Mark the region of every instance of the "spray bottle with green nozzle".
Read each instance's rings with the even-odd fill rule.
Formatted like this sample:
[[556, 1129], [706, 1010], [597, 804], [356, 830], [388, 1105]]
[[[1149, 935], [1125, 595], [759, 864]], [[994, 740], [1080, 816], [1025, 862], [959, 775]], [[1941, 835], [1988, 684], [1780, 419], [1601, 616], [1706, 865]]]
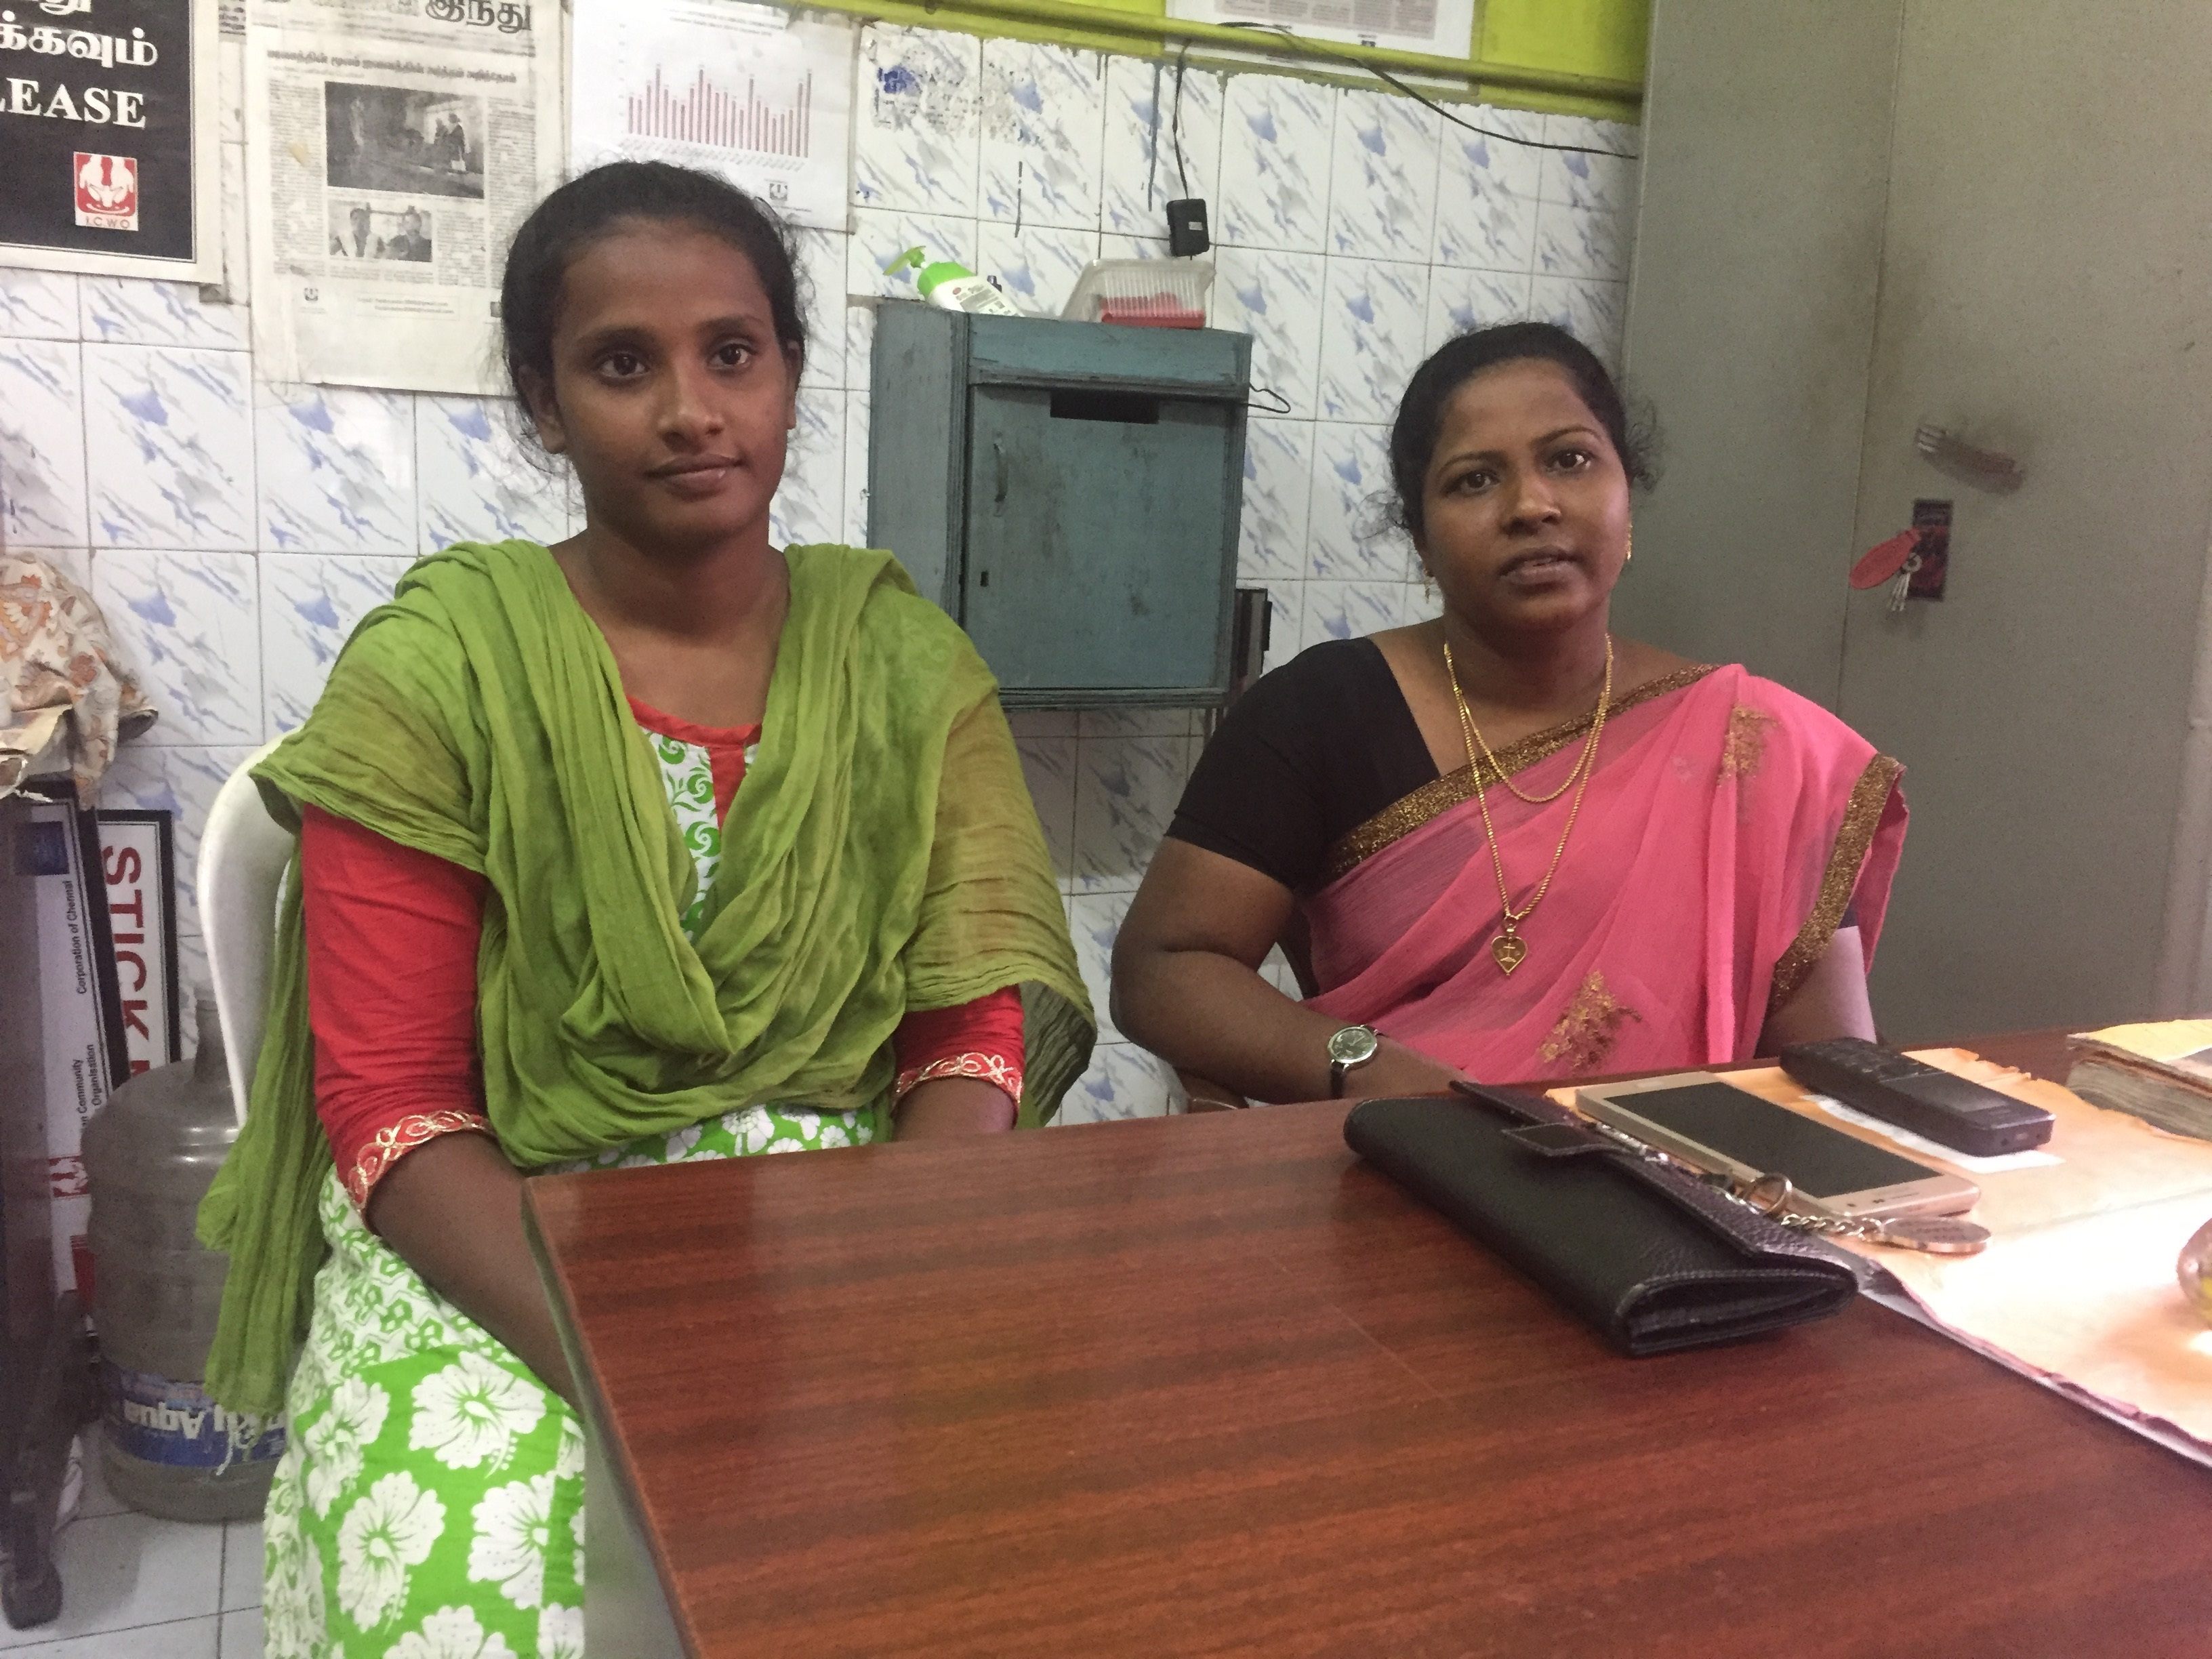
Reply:
[[978, 314], [1015, 316], [1023, 314], [988, 281], [953, 261], [926, 262], [924, 249], [918, 246], [907, 250], [884, 268], [887, 274], [911, 267], [918, 270], [915, 284], [922, 300], [948, 310]]

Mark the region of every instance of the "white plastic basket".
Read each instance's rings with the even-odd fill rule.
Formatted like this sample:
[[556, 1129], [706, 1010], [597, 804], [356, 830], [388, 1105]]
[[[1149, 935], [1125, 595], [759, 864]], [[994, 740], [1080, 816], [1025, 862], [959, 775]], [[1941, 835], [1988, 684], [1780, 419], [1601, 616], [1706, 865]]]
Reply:
[[1065, 319], [1140, 326], [1181, 328], [1206, 327], [1214, 269], [1209, 261], [1188, 258], [1164, 259], [1102, 259], [1092, 262], [1083, 272], [1062, 314]]

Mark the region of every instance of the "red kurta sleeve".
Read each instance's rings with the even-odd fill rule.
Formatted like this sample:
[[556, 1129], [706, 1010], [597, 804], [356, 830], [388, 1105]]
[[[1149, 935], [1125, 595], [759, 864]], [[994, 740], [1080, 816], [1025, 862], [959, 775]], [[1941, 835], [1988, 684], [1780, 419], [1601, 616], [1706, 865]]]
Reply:
[[953, 1008], [908, 1013], [893, 1037], [899, 1067], [895, 1093], [900, 1100], [921, 1083], [949, 1075], [977, 1078], [994, 1083], [1018, 1104], [1021, 1097], [1024, 1048], [1022, 1000], [1018, 988], [1010, 987]]
[[310, 1019], [314, 1042], [317, 1111], [343, 1182], [357, 1206], [364, 1208], [378, 1180], [405, 1153], [444, 1133], [490, 1131], [483, 1105], [476, 1032], [477, 962], [485, 884], [482, 877], [433, 855], [407, 848], [347, 819], [308, 806], [303, 811], [301, 866]]

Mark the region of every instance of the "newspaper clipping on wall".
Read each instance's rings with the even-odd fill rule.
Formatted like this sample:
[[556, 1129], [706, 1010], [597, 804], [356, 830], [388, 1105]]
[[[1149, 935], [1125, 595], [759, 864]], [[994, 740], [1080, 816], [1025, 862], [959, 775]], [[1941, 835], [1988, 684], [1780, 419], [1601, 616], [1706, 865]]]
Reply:
[[563, 169], [560, 0], [248, 0], [246, 50], [255, 339], [260, 372], [272, 379], [466, 394], [501, 391], [495, 339], [500, 270], [512, 233]]
[[1216, 24], [1256, 23], [1313, 39], [1412, 51], [1464, 60], [1474, 51], [1474, 0], [1167, 0], [1167, 15], [1174, 19]]
[[222, 269], [218, 163], [216, 12], [212, 0], [19, 0], [0, 10], [0, 265], [191, 281], [216, 281]]

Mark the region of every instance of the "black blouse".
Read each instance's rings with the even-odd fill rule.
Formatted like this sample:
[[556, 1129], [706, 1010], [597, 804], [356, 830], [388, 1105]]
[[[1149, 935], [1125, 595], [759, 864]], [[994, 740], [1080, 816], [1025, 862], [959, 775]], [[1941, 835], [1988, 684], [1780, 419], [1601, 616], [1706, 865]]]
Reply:
[[[1344, 836], [1398, 800], [1440, 775], [1388, 661], [1370, 638], [1316, 645], [1256, 683], [1230, 710], [1200, 757], [1167, 835], [1233, 860], [1304, 896], [1324, 885], [1330, 851]], [[1856, 927], [1855, 907], [1846, 911], [1839, 927]]]
[[1394, 802], [1440, 775], [1383, 653], [1370, 638], [1318, 644], [1261, 679], [1233, 705], [1208, 744], [1184, 792], [1168, 836], [1243, 863], [1300, 894], [1319, 887], [1329, 851], [1341, 837]]

